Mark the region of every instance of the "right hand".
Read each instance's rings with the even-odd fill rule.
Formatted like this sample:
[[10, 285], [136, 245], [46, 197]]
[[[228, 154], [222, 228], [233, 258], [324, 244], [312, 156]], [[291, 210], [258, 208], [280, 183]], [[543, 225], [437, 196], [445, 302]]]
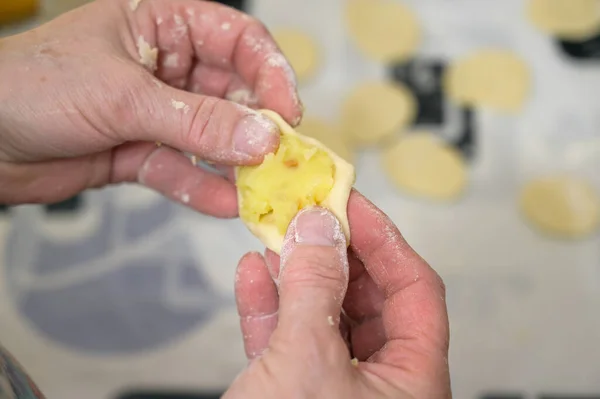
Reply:
[[[226, 399], [315, 398], [339, 399], [386, 398], [449, 399], [451, 395], [448, 361], [449, 330], [443, 282], [431, 267], [408, 245], [390, 219], [360, 194], [353, 191], [348, 206], [351, 231], [351, 248], [347, 256], [345, 235], [340, 234], [340, 224], [331, 213], [321, 209], [301, 211], [288, 230], [280, 258], [267, 250], [266, 260], [259, 254], [249, 254], [240, 261], [236, 281], [236, 294], [247, 355], [251, 362], [226, 393]], [[349, 321], [350, 341], [344, 340], [338, 329]], [[356, 367], [351, 364], [351, 356], [361, 361]], [[340, 317], [343, 308], [347, 316]]]

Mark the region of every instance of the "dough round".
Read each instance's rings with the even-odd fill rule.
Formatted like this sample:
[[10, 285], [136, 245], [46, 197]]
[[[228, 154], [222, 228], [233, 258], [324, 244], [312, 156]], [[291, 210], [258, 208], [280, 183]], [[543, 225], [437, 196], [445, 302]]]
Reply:
[[440, 138], [433, 134], [425, 132], [406, 133], [397, 143], [383, 152], [382, 157], [383, 166], [390, 179], [402, 190], [412, 195], [429, 199], [442, 201], [453, 200], [457, 198], [464, 192], [467, 181], [467, 170], [465, 162], [458, 150], [442, 142]]
[[369, 82], [356, 87], [347, 97], [342, 107], [342, 124], [343, 134], [347, 135], [353, 144], [366, 146], [375, 144], [409, 126], [415, 119], [417, 111], [417, 101], [411, 91], [403, 85], [397, 83], [375, 82]]
[[333, 151], [348, 162], [352, 164], [354, 163], [354, 151], [346, 138], [341, 134], [341, 130], [337, 127], [330, 124], [320, 119], [312, 117], [305, 117], [296, 129], [299, 133], [313, 138], [317, 140]]
[[316, 42], [308, 35], [299, 30], [289, 29], [281, 29], [273, 31], [273, 37], [283, 53], [286, 57], [294, 70], [299, 81], [304, 81], [313, 76], [319, 63], [319, 48]]
[[456, 102], [464, 106], [477, 106], [488, 107], [505, 112], [517, 112], [522, 108], [528, 96], [530, 89], [530, 74], [527, 66], [519, 56], [510, 51], [486, 49], [478, 51], [454, 63], [446, 72], [444, 79], [444, 85], [447, 95]]
[[597, 229], [600, 222], [600, 198], [592, 186], [585, 181], [564, 176], [554, 176], [532, 181], [523, 188], [520, 199], [520, 208], [527, 220], [541, 230], [551, 235], [566, 238], [578, 238], [591, 234]]
[[537, 28], [549, 34], [568, 40], [585, 40], [600, 34], [600, 2], [597, 0], [529, 0], [527, 13], [530, 20]]
[[[347, 213], [347, 206], [350, 194], [356, 178], [354, 167], [320, 142], [313, 138], [302, 135], [297, 132], [276, 113], [269, 110], [261, 110], [260, 112], [274, 121], [278, 126], [282, 135], [289, 135], [298, 138], [301, 142], [325, 151], [331, 159], [335, 168], [333, 179], [333, 185], [327, 196], [319, 205], [330, 210], [338, 219], [346, 236], [348, 245], [350, 242], [350, 231]], [[268, 222], [251, 223], [245, 220], [241, 217], [242, 221], [248, 228], [264, 245], [275, 253], [280, 254], [283, 245], [284, 235], [280, 233], [276, 226]], [[241, 210], [244, 203], [244, 197], [238, 189], [238, 204]], [[242, 169], [251, 167], [237, 167], [235, 170], [237, 180]]]
[[411, 57], [416, 51], [421, 39], [421, 31], [419, 23], [414, 13], [406, 6], [390, 0], [348, 0], [345, 12], [348, 30], [355, 44], [365, 55], [377, 61], [386, 63], [403, 61]]

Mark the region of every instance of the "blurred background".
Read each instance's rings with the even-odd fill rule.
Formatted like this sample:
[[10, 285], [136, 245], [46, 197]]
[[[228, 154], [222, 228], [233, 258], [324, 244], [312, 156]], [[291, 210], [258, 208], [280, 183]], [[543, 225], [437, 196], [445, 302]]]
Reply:
[[[418, 44], [400, 60], [374, 59], [356, 32], [370, 31], [368, 23], [353, 30], [348, 28], [345, 0], [240, 0], [224, 2], [257, 16], [273, 30], [292, 29], [311, 45], [294, 59], [299, 66], [309, 56], [311, 75], [301, 81], [301, 93], [308, 115], [332, 126], [343, 125], [343, 103], [351, 91], [363, 82], [383, 82], [409, 89], [417, 110], [409, 125], [387, 137], [395, 140], [423, 129], [439, 137], [460, 165], [451, 164], [465, 179], [464, 187], [450, 201], [417, 192], [395, 178], [394, 165], [379, 158], [395, 144], [357, 146], [341, 132], [340, 139], [352, 155], [358, 176], [356, 186], [392, 217], [410, 243], [445, 278], [451, 325], [450, 365], [455, 398], [600, 398], [600, 238], [597, 233], [600, 179], [600, 1], [561, 0], [563, 5], [543, 7], [533, 19], [529, 0], [392, 0], [411, 16], [419, 37]], [[233, 296], [234, 269], [241, 254], [262, 247], [238, 221], [218, 221], [195, 213], [139, 187], [124, 186], [86, 193], [58, 205], [9, 207], [0, 205], [0, 341], [23, 363], [50, 399], [197, 399], [218, 397], [246, 364]], [[522, 82], [508, 67], [496, 70], [490, 65], [469, 70], [503, 82], [483, 90], [488, 97], [508, 86], [526, 92], [522, 102], [511, 113], [496, 109], [483, 99], [466, 102], [444, 84], [446, 73], [472, 54], [491, 47], [520, 59], [528, 78]], [[84, 0], [0, 0], [0, 35], [5, 36], [29, 29], [81, 4]], [[414, 174], [425, 179], [442, 172], [432, 149], [413, 160]], [[565, 21], [579, 34], [570, 36], [550, 14], [563, 7]], [[391, 36], [382, 42], [384, 47], [405, 39]], [[559, 177], [564, 184], [540, 184]], [[592, 18], [583, 3], [594, 4]], [[584, 34], [577, 27], [587, 23]]]

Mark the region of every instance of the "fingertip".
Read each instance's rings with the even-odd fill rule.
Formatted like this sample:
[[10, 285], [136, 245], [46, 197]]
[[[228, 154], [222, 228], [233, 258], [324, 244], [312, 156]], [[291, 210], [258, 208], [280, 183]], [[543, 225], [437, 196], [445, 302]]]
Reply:
[[273, 288], [273, 283], [266, 266], [264, 258], [259, 252], [250, 252], [243, 256], [238, 265], [235, 277], [235, 290], [239, 313], [241, 317], [261, 316], [261, 315], [273, 313], [277, 308], [276, 292]]
[[261, 355], [268, 346], [270, 338], [277, 325], [278, 315], [278, 297], [276, 289], [266, 267], [263, 256], [255, 251], [247, 254], [240, 260], [236, 274], [235, 288], [236, 300], [244, 342], [246, 354], [249, 360]]
[[261, 162], [267, 154], [275, 152], [279, 146], [280, 140], [280, 133], [279, 128], [276, 123], [266, 116], [256, 111], [243, 107], [243, 112], [245, 112], [237, 123], [234, 129], [232, 139], [232, 146], [234, 151], [242, 155], [240, 162], [244, 164], [256, 164]]

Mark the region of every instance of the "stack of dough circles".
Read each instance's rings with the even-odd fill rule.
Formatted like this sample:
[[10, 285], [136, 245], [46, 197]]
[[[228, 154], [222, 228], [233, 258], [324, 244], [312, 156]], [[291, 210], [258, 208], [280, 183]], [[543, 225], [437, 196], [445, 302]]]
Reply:
[[395, 62], [403, 61], [409, 58], [416, 52], [421, 40], [421, 31], [419, 23], [416, 17], [410, 9], [394, 0], [347, 0], [345, 14], [347, 27], [351, 37], [356, 45], [366, 56], [379, 62]]
[[565, 238], [580, 238], [591, 234], [597, 229], [600, 222], [600, 199], [597, 193], [591, 185], [583, 180], [561, 175], [543, 178], [529, 182], [522, 190], [520, 201], [520, 208], [526, 219], [533, 225], [549, 235]]
[[600, 34], [600, 2], [597, 0], [529, 0], [527, 13], [530, 20], [540, 30], [566, 40], [584, 40]]
[[317, 140], [333, 151], [348, 162], [352, 164], [354, 163], [354, 152], [347, 140], [342, 134], [340, 129], [338, 127], [323, 120], [315, 117], [308, 116], [308, 117], [303, 118], [301, 124], [295, 129], [300, 133], [306, 136], [311, 137]]
[[411, 91], [400, 83], [374, 82], [368, 82], [355, 87], [345, 100], [342, 106], [342, 129], [354, 145], [361, 146], [367, 146], [377, 144], [386, 138], [400, 131], [413, 123], [417, 112], [417, 100]]
[[456, 62], [446, 71], [443, 82], [446, 92], [451, 99], [463, 106], [475, 106], [488, 107], [499, 111], [512, 113], [521, 110], [529, 94], [531, 79], [528, 67], [519, 56], [512, 52], [506, 50], [486, 49], [475, 52]]
[[382, 162], [384, 170], [394, 184], [400, 189], [411, 195], [437, 201], [448, 201], [456, 199], [464, 192], [467, 182], [467, 169], [465, 161], [458, 150], [442, 141], [438, 136], [428, 132], [414, 132], [405, 135], [392, 146], [382, 153]]
[[298, 79], [301, 83], [314, 75], [319, 64], [320, 52], [319, 47], [312, 37], [301, 31], [294, 29], [289, 29], [282, 28], [273, 31], [273, 37], [279, 47], [290, 63], [295, 72]]

